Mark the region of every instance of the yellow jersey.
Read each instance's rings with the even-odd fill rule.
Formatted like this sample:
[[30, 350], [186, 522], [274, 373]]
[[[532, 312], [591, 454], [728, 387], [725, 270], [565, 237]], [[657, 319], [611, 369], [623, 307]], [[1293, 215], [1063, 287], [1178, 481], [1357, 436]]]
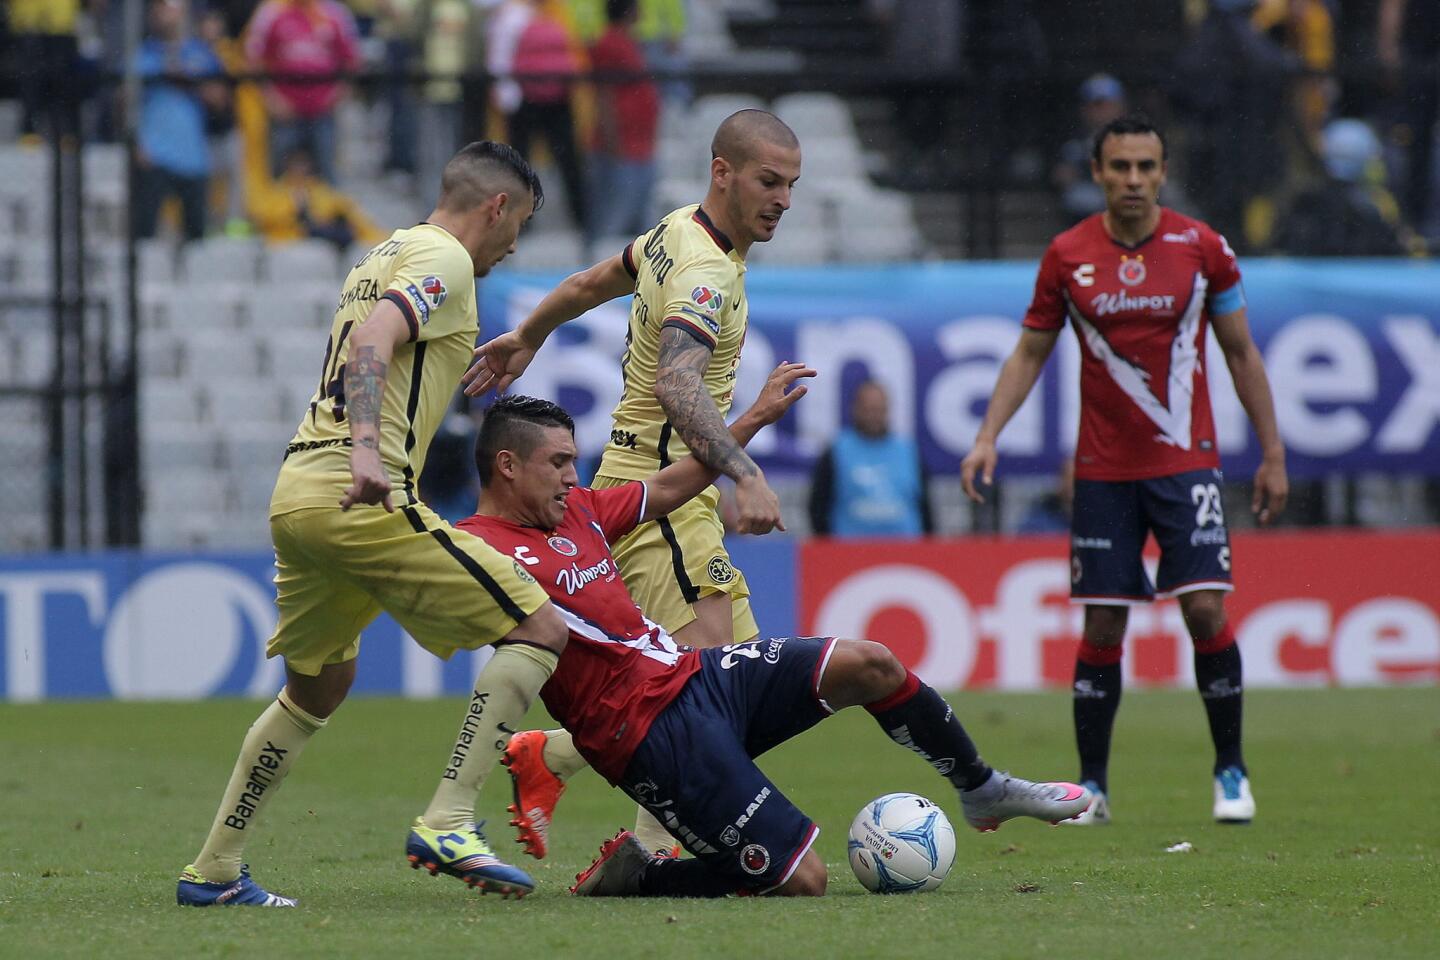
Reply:
[[350, 336], [382, 298], [400, 307], [410, 328], [410, 339], [396, 348], [387, 369], [380, 416], [380, 454], [392, 486], [392, 501], [397, 506], [417, 503], [416, 481], [423, 468], [428, 448], [472, 355], [478, 331], [473, 262], [458, 239], [436, 225], [422, 224], [397, 231], [372, 249], [349, 271], [336, 309], [317, 389], [287, 450], [271, 503], [270, 516], [308, 507], [336, 506], [351, 482], [349, 459], [351, 436], [345, 413], [344, 377]]
[[748, 323], [748, 307], [744, 292], [745, 261], [697, 204], [676, 209], [626, 247], [621, 259], [636, 282], [622, 362], [623, 394], [612, 415], [612, 432], [597, 473], [617, 479], [641, 479], [690, 453], [672, 426], [654, 393], [662, 327], [678, 327], [713, 350], [703, 380], [722, 417], [731, 409], [738, 365]]

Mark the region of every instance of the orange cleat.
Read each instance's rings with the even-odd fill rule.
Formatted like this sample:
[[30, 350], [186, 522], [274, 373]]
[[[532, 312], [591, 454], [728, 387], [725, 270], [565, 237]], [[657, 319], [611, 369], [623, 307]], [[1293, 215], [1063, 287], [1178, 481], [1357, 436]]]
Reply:
[[543, 859], [548, 853], [548, 834], [556, 805], [566, 789], [566, 784], [547, 768], [542, 757], [547, 735], [542, 731], [521, 731], [512, 736], [500, 761], [511, 776], [514, 802], [506, 808], [514, 817], [508, 822], [517, 829], [517, 842], [523, 844], [526, 853], [537, 859]]

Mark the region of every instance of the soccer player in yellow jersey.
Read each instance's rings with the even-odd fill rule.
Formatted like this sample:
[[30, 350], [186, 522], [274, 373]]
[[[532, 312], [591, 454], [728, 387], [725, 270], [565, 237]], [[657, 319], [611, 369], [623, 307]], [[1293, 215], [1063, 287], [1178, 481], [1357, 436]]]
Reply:
[[[747, 325], [748, 303], [744, 289], [745, 257], [753, 243], [770, 241], [789, 203], [802, 166], [799, 141], [787, 125], [767, 111], [746, 109], [722, 121], [712, 139], [711, 183], [703, 202], [675, 210], [617, 254], [562, 281], [514, 331], [499, 336], [475, 350], [478, 361], [465, 376], [467, 394], [504, 389], [523, 372], [551, 331], [608, 300], [634, 293], [622, 367], [624, 392], [613, 414], [613, 429], [593, 485], [597, 489], [643, 478], [692, 452], [703, 464], [735, 481], [739, 532], [761, 534], [783, 527], [778, 501], [758, 467], [725, 426]], [[662, 625], [679, 643], [702, 647], [747, 641], [758, 635], [745, 578], [729, 561], [717, 508], [718, 491], [713, 487], [657, 523], [644, 525], [612, 546], [628, 589], [649, 618]], [[652, 822], [637, 825], [642, 842], [668, 847], [663, 829]], [[526, 816], [523, 800], [516, 815]]]
[[494, 643], [496, 652], [480, 674], [434, 797], [407, 837], [406, 852], [412, 866], [449, 874], [483, 889], [524, 895], [535, 885], [526, 873], [497, 859], [474, 824], [476, 793], [565, 647], [567, 628], [528, 572], [478, 539], [451, 527], [418, 500], [415, 487], [431, 440], [470, 358], [478, 331], [474, 282], [514, 249], [519, 230], [544, 198], [538, 179], [521, 155], [505, 144], [475, 142], [460, 150], [444, 168], [438, 206], [421, 225], [397, 231], [369, 251], [349, 273], [340, 296], [317, 388], [285, 455], [269, 510], [276, 557], [279, 621], [266, 653], [285, 659], [286, 684], [247, 735], [203, 849], [178, 880], [177, 899], [181, 905], [295, 906], [295, 901], [261, 889], [242, 864], [245, 842], [304, 746], [343, 701], [355, 677], [360, 631], [384, 609], [422, 646], [440, 657]]

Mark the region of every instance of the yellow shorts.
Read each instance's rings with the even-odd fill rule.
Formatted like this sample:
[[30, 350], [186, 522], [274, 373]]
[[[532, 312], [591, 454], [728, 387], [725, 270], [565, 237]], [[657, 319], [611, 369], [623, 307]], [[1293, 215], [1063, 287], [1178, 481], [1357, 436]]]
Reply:
[[337, 508], [302, 509], [270, 518], [276, 557], [279, 622], [267, 646], [267, 656], [282, 656], [295, 672], [315, 676], [323, 665], [351, 660], [359, 653], [359, 633], [384, 609], [424, 648], [447, 660], [457, 649], [474, 649], [502, 638], [547, 601], [547, 595], [519, 565], [472, 535], [454, 529], [421, 503], [390, 513], [377, 506], [361, 506], [344, 513]]
[[[733, 634], [736, 642], [752, 640], [759, 632], [749, 601], [750, 590], [743, 574], [731, 564], [723, 542], [724, 530], [718, 511], [719, 491], [714, 485], [664, 518], [640, 526], [611, 545], [625, 584], [645, 615], [673, 634], [696, 619], [691, 605], [704, 596], [725, 592], [731, 596]], [[592, 486], [597, 489], [619, 486], [632, 481], [596, 475]]]

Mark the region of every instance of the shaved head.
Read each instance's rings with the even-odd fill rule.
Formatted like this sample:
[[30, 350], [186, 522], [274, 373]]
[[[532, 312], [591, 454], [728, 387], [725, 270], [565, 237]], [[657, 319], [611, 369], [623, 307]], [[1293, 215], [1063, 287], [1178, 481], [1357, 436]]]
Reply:
[[476, 141], [465, 146], [448, 161], [442, 173], [439, 208], [459, 213], [473, 209], [501, 192], [514, 196], [524, 191], [533, 197], [535, 211], [543, 204], [543, 191], [538, 177], [528, 162], [511, 145], [489, 141]]
[[760, 147], [770, 145], [788, 149], [798, 149], [800, 145], [795, 133], [773, 113], [759, 109], [743, 109], [726, 118], [717, 129], [711, 144], [712, 158], [717, 157], [724, 159], [737, 169], [744, 167], [749, 160], [753, 159]]

